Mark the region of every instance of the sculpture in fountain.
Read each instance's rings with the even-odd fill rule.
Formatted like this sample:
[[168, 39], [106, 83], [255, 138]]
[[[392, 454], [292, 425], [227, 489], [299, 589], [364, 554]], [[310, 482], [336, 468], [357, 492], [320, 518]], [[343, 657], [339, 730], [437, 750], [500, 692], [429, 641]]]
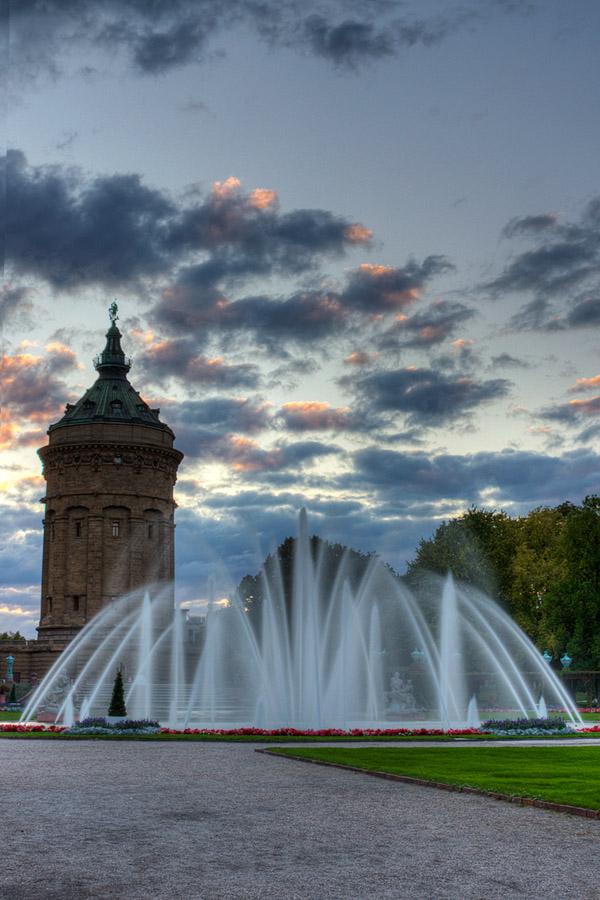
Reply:
[[412, 682], [410, 679], [404, 681], [397, 670], [392, 677], [390, 682], [391, 690], [385, 693], [388, 704], [384, 711], [385, 717], [390, 719], [399, 718], [404, 718], [410, 715], [414, 716], [417, 712]]

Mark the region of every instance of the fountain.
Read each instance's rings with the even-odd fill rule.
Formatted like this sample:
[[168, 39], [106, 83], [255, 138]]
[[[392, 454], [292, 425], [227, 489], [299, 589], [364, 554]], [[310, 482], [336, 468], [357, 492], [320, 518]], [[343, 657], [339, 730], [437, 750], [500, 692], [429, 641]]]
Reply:
[[263, 571], [264, 594], [259, 614], [244, 606], [231, 583], [225, 585], [230, 603], [224, 608], [216, 607], [217, 582], [209, 584], [209, 608], [197, 643], [186, 641], [182, 611], [171, 609], [168, 590], [125, 595], [105, 608], [78, 634], [40, 684], [22, 716], [26, 720], [46, 704], [63, 722], [79, 715], [105, 715], [117, 669], [123, 673], [128, 714], [133, 717], [156, 718], [171, 727], [235, 728], [242, 727], [317, 729], [417, 727], [474, 727], [482, 708], [509, 710], [522, 717], [535, 716], [548, 706], [566, 707], [573, 725], [582, 721], [563, 685], [528, 638], [499, 606], [476, 590], [454, 584], [452, 578], [434, 580], [426, 600], [419, 602], [389, 569], [373, 559], [360, 579], [353, 577], [350, 555], [342, 559], [334, 576], [325, 576], [321, 558], [312, 558], [306, 513], [301, 511], [295, 548], [292, 597], [286, 599], [281, 571]]

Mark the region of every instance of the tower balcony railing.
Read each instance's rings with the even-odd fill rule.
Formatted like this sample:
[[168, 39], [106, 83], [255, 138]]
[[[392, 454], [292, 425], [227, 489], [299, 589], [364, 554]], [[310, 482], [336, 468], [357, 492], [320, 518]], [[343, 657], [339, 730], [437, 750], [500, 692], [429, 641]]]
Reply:
[[97, 368], [102, 365], [115, 365], [131, 367], [132, 363], [131, 357], [124, 356], [120, 354], [110, 354], [104, 353], [94, 357], [93, 360], [94, 367]]

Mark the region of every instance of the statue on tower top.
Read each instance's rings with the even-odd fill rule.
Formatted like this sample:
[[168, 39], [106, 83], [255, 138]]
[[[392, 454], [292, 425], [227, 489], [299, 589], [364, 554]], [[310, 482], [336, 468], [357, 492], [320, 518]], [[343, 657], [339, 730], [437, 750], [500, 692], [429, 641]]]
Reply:
[[118, 307], [115, 299], [109, 309], [109, 316], [112, 323], [114, 324], [118, 318]]

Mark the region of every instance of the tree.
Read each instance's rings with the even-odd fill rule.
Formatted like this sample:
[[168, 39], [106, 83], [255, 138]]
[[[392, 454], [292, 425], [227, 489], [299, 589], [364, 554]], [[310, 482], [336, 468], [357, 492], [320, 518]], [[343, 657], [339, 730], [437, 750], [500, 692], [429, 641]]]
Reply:
[[[279, 546], [276, 551], [265, 559], [261, 571], [254, 575], [246, 575], [240, 582], [237, 593], [247, 612], [257, 621], [267, 589], [278, 599], [284, 603], [288, 612], [293, 602], [294, 582], [294, 570], [297, 563], [296, 553], [298, 542], [296, 538], [288, 537]], [[310, 538], [310, 553], [315, 575], [321, 585], [333, 585], [341, 566], [344, 566], [344, 575], [348, 580], [351, 588], [355, 589], [374, 558], [374, 554], [365, 554], [337, 543], [331, 543], [315, 535]]]
[[571, 509], [566, 518], [553, 556], [554, 568], [553, 576], [543, 597], [543, 622], [540, 634], [555, 657], [559, 656], [566, 650], [574, 660], [574, 668], [589, 669], [600, 669], [600, 497], [593, 495], [586, 497], [582, 505]]
[[407, 578], [410, 585], [419, 593], [425, 593], [431, 572], [444, 576], [451, 572], [456, 579], [467, 583], [502, 603], [510, 609], [511, 564], [514, 556], [518, 538], [518, 524], [503, 511], [487, 511], [473, 506], [467, 512], [440, 525], [431, 539], [421, 539], [414, 562], [408, 563]]
[[113, 690], [108, 712], [108, 716], [126, 716], [127, 714], [124, 695], [124, 688], [122, 674], [120, 669], [118, 668], [114, 683]]
[[574, 508], [571, 504], [565, 503], [554, 508], [540, 507], [530, 511], [527, 515], [518, 519], [518, 540], [512, 564], [512, 575], [509, 606], [517, 623], [537, 645], [544, 639], [544, 620], [547, 613], [546, 594], [557, 576], [557, 549], [567, 517]]

